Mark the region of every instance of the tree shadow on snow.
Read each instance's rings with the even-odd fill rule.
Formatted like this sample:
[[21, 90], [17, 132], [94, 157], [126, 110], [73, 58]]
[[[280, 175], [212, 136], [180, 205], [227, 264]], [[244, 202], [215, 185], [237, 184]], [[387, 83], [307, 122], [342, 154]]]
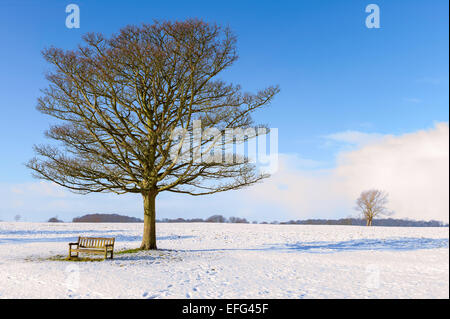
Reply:
[[302, 251], [316, 253], [338, 252], [345, 251], [365, 251], [369, 250], [382, 251], [401, 251], [425, 249], [448, 248], [449, 246], [449, 240], [446, 238], [433, 239], [435, 238], [424, 238], [405, 237], [401, 238], [377, 239], [359, 239], [337, 242], [332, 242], [320, 241], [303, 243], [305, 242], [300, 242], [292, 244], [280, 244], [272, 246], [268, 249], [292, 251]]
[[400, 237], [402, 238], [376, 239], [359, 239], [337, 242], [319, 241], [311, 242], [283, 243], [267, 245], [260, 248], [230, 248], [210, 249], [176, 250], [185, 252], [228, 251], [269, 251], [292, 252], [323, 253], [329, 253], [349, 251], [405, 251], [425, 249], [449, 248], [449, 239], [445, 238], [437, 238], [439, 239], [428, 238]]
[[[22, 237], [24, 238], [16, 237], [10, 237], [0, 238], [0, 244], [21, 244], [43, 242], [75, 242], [78, 240], [78, 236], [93, 237], [115, 237], [116, 243], [121, 242], [125, 242], [142, 241], [142, 235], [135, 236], [119, 235], [115, 235], [110, 232], [122, 232], [118, 230], [112, 231], [86, 231], [70, 232], [74, 235], [70, 236], [52, 237]], [[157, 241], [164, 240], [174, 240], [192, 238], [196, 236], [186, 236], [170, 235], [168, 236], [163, 236], [157, 237]], [[49, 231], [49, 234], [58, 234], [58, 232], [53, 233]], [[29, 231], [25, 235], [30, 235]], [[20, 234], [15, 233], [16, 236]], [[44, 233], [40, 232], [39, 235]]]

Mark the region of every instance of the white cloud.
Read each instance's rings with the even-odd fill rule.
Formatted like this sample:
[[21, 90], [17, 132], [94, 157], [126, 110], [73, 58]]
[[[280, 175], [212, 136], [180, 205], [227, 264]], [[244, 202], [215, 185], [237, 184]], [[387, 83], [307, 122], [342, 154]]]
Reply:
[[344, 143], [355, 145], [362, 145], [374, 142], [375, 141], [380, 140], [383, 136], [382, 134], [374, 133], [368, 133], [357, 131], [348, 130], [346, 131], [326, 135], [323, 137], [327, 139], [335, 142]]
[[127, 195], [119, 196], [112, 194], [98, 194], [80, 195], [72, 193], [56, 184], [44, 181], [37, 181], [12, 185], [8, 184], [0, 184], [0, 216], [0, 220], [12, 220], [16, 214], [20, 214], [25, 221], [44, 221], [51, 217], [57, 215], [65, 221], [69, 221], [74, 217], [89, 213], [99, 212], [112, 213], [123, 213], [133, 216], [141, 211], [141, 199], [139, 196]]
[[[354, 201], [362, 190], [379, 188], [387, 191], [391, 195], [389, 208], [395, 211], [394, 217], [427, 220], [433, 219], [445, 221], [449, 221], [449, 128], [447, 123], [439, 123], [433, 129], [397, 136], [384, 136], [355, 150], [342, 152], [338, 157], [336, 167], [326, 171], [320, 170], [310, 171], [297, 169], [290, 165], [286, 165], [291, 159], [284, 155], [280, 155], [280, 169], [271, 179], [247, 191], [254, 200], [278, 205], [288, 211], [293, 218], [318, 217], [344, 217], [352, 213]], [[351, 143], [359, 141], [358, 135], [346, 134], [337, 134], [336, 137]]]
[[442, 82], [443, 81], [439, 78], [433, 77], [424, 77], [419, 79], [418, 78], [417, 82], [422, 83], [430, 84], [435, 85], [441, 84]]
[[341, 154], [338, 159], [338, 163], [334, 173], [342, 185], [346, 189], [349, 196], [354, 198], [361, 190], [375, 187], [383, 189], [390, 193], [390, 206], [396, 213], [396, 217], [419, 219], [435, 219], [449, 221], [449, 127], [447, 123], [439, 123], [434, 129], [426, 130], [400, 136], [389, 136], [378, 143], [371, 144], [355, 151]]
[[22, 195], [30, 194], [31, 193], [37, 195], [48, 197], [66, 197], [68, 193], [56, 184], [43, 181], [38, 182], [31, 182], [19, 184], [14, 184], [16, 185], [10, 187], [10, 191], [15, 194]]
[[404, 98], [404, 101], [417, 104], [422, 102], [422, 100], [418, 98], [413, 98], [414, 97], [410, 98]]

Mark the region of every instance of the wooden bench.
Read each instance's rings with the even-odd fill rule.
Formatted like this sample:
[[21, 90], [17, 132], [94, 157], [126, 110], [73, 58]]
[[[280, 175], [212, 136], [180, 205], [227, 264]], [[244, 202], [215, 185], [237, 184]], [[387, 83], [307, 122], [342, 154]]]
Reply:
[[[115, 238], [88, 237], [78, 237], [78, 241], [75, 243], [69, 243], [69, 258], [78, 257], [80, 252], [81, 253], [104, 254], [104, 258], [107, 259], [108, 251], [110, 254], [110, 258], [113, 259], [113, 254]], [[76, 253], [76, 255], [72, 255], [72, 252]], [[71, 247], [76, 246], [76, 249]]]

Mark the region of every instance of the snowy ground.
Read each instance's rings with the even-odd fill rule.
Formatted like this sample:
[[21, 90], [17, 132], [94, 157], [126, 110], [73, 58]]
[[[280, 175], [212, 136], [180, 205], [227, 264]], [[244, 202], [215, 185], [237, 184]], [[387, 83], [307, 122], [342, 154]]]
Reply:
[[116, 236], [116, 250], [139, 247], [143, 224], [92, 224], [0, 223], [0, 298], [449, 298], [449, 228], [412, 228], [337, 226], [318, 226], [190, 223], [186, 224], [157, 224], [159, 251], [115, 256], [113, 261], [91, 262], [69, 262], [44, 260], [48, 257], [67, 254], [67, 242], [76, 241], [76, 236]]

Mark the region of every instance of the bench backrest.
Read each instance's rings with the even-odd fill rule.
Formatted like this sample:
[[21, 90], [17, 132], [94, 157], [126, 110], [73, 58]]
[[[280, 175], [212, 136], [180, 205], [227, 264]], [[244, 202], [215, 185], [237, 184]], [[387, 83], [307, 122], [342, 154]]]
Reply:
[[78, 243], [80, 247], [91, 248], [103, 248], [107, 245], [114, 245], [115, 238], [111, 238], [91, 237], [79, 237], [78, 239]]

